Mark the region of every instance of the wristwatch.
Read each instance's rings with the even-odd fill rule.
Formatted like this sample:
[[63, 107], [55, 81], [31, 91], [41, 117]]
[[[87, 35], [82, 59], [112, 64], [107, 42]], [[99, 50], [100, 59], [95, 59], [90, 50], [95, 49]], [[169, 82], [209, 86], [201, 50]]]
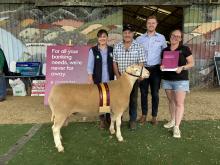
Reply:
[[184, 66], [183, 65], [182, 70], [186, 70], [186, 67]]

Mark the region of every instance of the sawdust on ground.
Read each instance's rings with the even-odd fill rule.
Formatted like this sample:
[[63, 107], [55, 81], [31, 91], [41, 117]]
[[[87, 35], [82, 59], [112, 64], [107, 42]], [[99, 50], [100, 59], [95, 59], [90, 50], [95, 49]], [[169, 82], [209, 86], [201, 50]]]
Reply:
[[[46, 123], [50, 122], [51, 112], [49, 107], [44, 106], [43, 101], [43, 97], [33, 97], [29, 96], [21, 97], [8, 96], [6, 101], [0, 103], [0, 124], [12, 124], [35, 123]], [[216, 120], [220, 119], [220, 88], [213, 88], [211, 89], [206, 89], [194, 90], [189, 93], [186, 98], [185, 105], [185, 111], [184, 120]], [[159, 107], [158, 120], [169, 120], [169, 117], [167, 99], [164, 91], [162, 89], [160, 92], [160, 103]], [[92, 117], [75, 116], [71, 117], [71, 121], [93, 121], [98, 119], [98, 117]], [[140, 97], [139, 93], [138, 104], [138, 116], [142, 115], [141, 114]], [[123, 116], [123, 120], [128, 120], [128, 111], [126, 111]], [[149, 105], [150, 109], [148, 113], [148, 121], [151, 117], [151, 105]], [[149, 95], [149, 103], [151, 99]]]

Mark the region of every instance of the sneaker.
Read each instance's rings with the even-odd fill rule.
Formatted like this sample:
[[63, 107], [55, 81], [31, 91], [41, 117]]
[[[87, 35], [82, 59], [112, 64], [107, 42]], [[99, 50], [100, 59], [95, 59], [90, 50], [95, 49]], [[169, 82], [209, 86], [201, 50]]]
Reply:
[[164, 128], [171, 128], [175, 126], [175, 121], [172, 120], [168, 122], [169, 123], [164, 124]]
[[173, 131], [173, 137], [176, 138], [181, 138], [181, 132], [179, 128], [180, 127], [174, 126]]
[[146, 115], [142, 115], [139, 120], [138, 120], [141, 125], [144, 125], [146, 122]]

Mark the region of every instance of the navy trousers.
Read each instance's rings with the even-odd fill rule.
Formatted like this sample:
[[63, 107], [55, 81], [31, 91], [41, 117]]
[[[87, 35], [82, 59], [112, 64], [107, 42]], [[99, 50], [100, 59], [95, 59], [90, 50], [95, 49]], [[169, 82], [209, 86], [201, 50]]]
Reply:
[[129, 109], [130, 121], [136, 121], [137, 115], [137, 105], [138, 89], [138, 81], [136, 81], [131, 92], [130, 96]]
[[152, 102], [152, 116], [155, 117], [156, 117], [158, 112], [159, 98], [159, 92], [161, 79], [161, 75], [160, 66], [158, 65], [156, 65], [152, 67], [146, 67], [146, 68], [150, 73], [150, 77], [147, 79], [143, 79], [145, 80], [141, 81], [139, 87], [140, 85], [141, 99], [142, 115], [147, 115], [148, 111], [148, 96], [149, 86], [151, 90]]

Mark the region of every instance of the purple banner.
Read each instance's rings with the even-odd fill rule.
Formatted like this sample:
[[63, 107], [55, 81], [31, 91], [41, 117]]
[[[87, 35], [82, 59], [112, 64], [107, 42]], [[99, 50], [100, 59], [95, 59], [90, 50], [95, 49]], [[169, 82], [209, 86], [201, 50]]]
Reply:
[[48, 106], [48, 96], [51, 88], [54, 84], [63, 83], [76, 83], [78, 84], [87, 83], [87, 72], [86, 67], [87, 69], [88, 54], [90, 46], [68, 46], [60, 45], [58, 46], [49, 46], [47, 47], [46, 68], [46, 87], [45, 91], [44, 104]]

